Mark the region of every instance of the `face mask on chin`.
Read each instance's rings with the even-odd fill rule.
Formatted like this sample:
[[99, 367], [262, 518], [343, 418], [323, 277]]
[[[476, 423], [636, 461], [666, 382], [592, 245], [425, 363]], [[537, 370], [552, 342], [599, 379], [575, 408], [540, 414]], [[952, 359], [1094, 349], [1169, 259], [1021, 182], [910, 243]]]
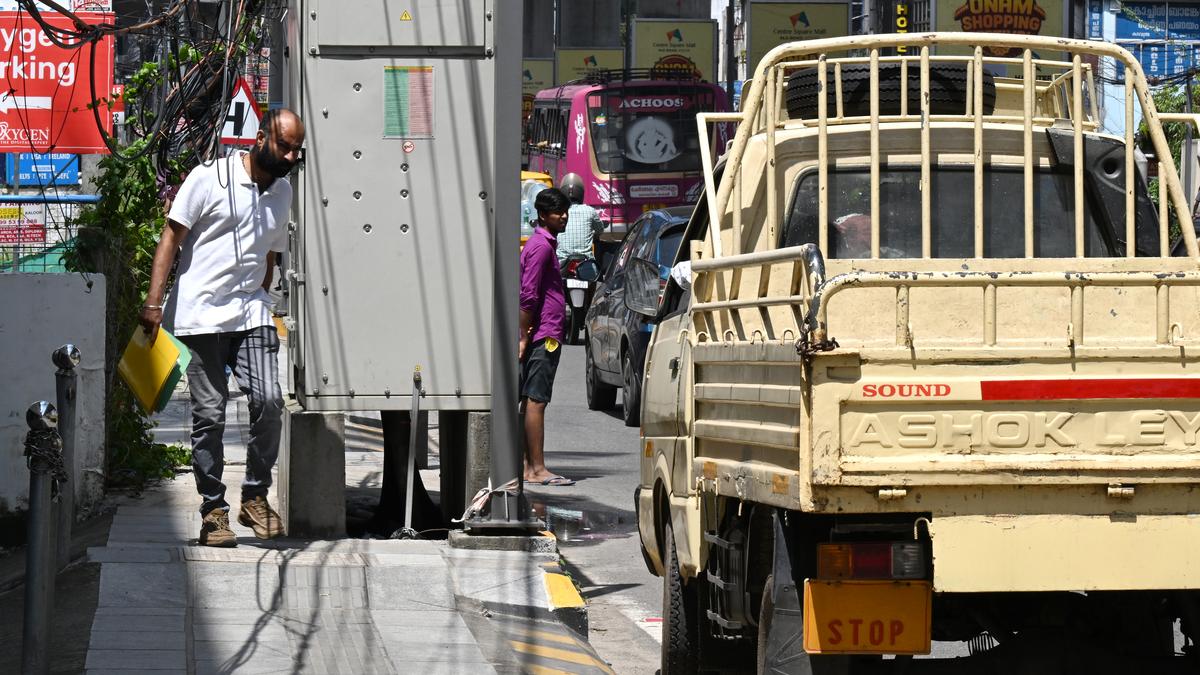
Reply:
[[295, 162], [290, 162], [265, 149], [265, 143], [264, 146], [255, 146], [251, 151], [251, 156], [254, 162], [262, 169], [275, 178], [285, 178], [295, 167]]

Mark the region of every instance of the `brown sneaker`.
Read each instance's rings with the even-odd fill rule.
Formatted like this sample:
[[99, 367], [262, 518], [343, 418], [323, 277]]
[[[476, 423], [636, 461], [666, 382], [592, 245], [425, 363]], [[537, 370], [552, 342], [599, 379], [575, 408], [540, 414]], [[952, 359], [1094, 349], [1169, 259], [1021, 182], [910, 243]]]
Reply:
[[282, 521], [278, 513], [272, 509], [265, 497], [259, 496], [243, 502], [239, 513], [238, 521], [241, 525], [252, 528], [256, 537], [260, 539], [272, 539], [283, 533]]
[[212, 510], [202, 518], [202, 526], [199, 537], [199, 543], [204, 546], [221, 547], [237, 547], [236, 537], [230, 527], [228, 514], [228, 510], [222, 508]]

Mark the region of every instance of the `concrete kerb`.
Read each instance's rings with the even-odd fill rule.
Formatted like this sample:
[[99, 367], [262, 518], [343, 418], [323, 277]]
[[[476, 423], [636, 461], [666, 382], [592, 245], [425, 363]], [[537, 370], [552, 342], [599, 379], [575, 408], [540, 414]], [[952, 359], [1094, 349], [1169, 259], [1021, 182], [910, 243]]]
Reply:
[[570, 576], [562, 567], [555, 537], [548, 531], [532, 536], [474, 536], [459, 532], [451, 532], [447, 554], [450, 559], [456, 594], [462, 611], [485, 610], [490, 613], [517, 618], [556, 622], [571, 630], [584, 642], [588, 641], [588, 621], [587, 606]]

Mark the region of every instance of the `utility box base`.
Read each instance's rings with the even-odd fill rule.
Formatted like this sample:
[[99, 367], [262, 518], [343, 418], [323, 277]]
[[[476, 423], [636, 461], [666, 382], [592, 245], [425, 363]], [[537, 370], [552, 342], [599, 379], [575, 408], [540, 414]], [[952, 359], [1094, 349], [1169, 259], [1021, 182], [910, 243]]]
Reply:
[[490, 443], [491, 435], [491, 414], [486, 412], [440, 411], [439, 416], [439, 451], [441, 483], [440, 501], [443, 514], [447, 519], [460, 517], [478, 491], [487, 486], [491, 461]]
[[293, 402], [289, 402], [284, 412], [284, 434], [280, 455], [277, 495], [286, 533], [289, 537], [320, 539], [340, 538], [345, 536], [345, 439], [343, 414], [336, 412], [306, 412]]

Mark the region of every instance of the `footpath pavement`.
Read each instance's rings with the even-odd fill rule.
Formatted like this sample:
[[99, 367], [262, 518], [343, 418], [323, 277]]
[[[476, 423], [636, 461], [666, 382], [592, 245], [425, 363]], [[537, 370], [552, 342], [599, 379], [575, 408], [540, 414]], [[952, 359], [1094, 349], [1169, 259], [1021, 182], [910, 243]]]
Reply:
[[[200, 519], [192, 477], [184, 474], [147, 491], [138, 498], [120, 498], [106, 545], [89, 548], [88, 560], [100, 564], [99, 590], [86, 659], [88, 675], [140, 672], [206, 675], [213, 673], [422, 673], [609, 673], [613, 672], [586, 642], [586, 618], [570, 629], [558, 616], [586, 616], [573, 586], [560, 570], [557, 553], [461, 550], [446, 541], [257, 539], [236, 521], [238, 490], [243, 474], [248, 414], [244, 397], [232, 398], [227, 411], [225, 480], [238, 547], [220, 550], [197, 545]], [[352, 491], [379, 486], [383, 466], [382, 434], [356, 415], [355, 433], [347, 435], [347, 484]], [[159, 440], [186, 444], [191, 414], [183, 388], [159, 419]], [[437, 489], [436, 470], [425, 472], [431, 493]]]

